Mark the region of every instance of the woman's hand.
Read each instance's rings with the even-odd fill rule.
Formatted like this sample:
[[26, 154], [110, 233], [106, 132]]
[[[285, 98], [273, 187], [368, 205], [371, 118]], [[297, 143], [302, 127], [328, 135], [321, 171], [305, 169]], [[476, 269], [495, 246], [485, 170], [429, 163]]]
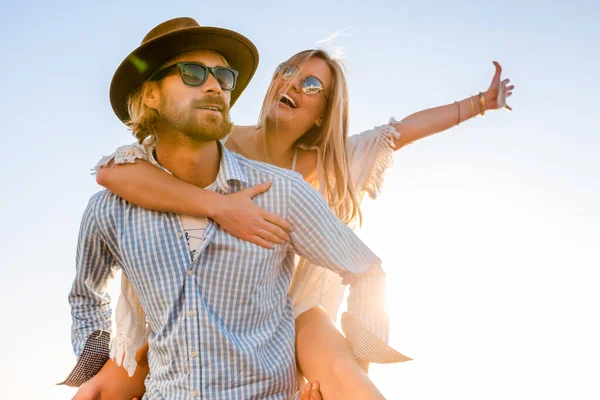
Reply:
[[312, 383], [307, 383], [300, 392], [299, 399], [297, 400], [323, 400], [322, 396], [321, 395], [318, 382], [314, 382]]
[[221, 203], [212, 218], [224, 229], [229, 233], [241, 239], [248, 241], [266, 248], [272, 249], [274, 244], [283, 244], [290, 240], [288, 233], [293, 229], [288, 221], [277, 215], [265, 210], [254, 203], [252, 199], [256, 196], [266, 191], [271, 187], [271, 183], [263, 183], [232, 194], [223, 195]]
[[512, 111], [511, 107], [507, 105], [507, 98], [512, 95], [513, 85], [509, 86], [507, 85], [511, 81], [508, 79], [501, 80], [502, 69], [499, 63], [494, 61], [494, 63], [496, 70], [489, 89], [484, 93], [485, 101], [485, 110], [492, 110], [504, 108], [510, 111]]

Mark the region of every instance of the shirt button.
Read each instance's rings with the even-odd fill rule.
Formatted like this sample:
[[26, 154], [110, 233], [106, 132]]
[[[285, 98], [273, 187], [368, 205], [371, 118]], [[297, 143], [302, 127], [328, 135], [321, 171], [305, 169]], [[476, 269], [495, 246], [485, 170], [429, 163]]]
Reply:
[[195, 389], [192, 393], [193, 398], [194, 397], [198, 397], [199, 396], [199, 392], [196, 390]]
[[179, 238], [183, 237], [182, 236], [182, 233], [181, 232], [177, 232], [176, 236]]
[[191, 357], [194, 358], [196, 358], [198, 354], [196, 351], [192, 351], [191, 353]]
[[195, 311], [191, 310], [193, 311], [189, 311], [188, 315], [190, 316], [188, 317], [193, 317], [191, 318], [195, 317], [196, 314]]
[[192, 270], [189, 270], [187, 273], [188, 276], [191, 277], [195, 274], [194, 273]]

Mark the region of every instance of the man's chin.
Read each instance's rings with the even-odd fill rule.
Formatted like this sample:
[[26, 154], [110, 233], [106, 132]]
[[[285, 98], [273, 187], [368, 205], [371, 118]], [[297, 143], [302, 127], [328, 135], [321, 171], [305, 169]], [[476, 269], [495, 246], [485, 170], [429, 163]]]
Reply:
[[230, 122], [225, 121], [222, 119], [216, 123], [212, 121], [203, 121], [203, 123], [199, 124], [193, 129], [188, 131], [190, 133], [187, 135], [196, 140], [203, 141], [215, 141], [220, 140], [226, 137], [230, 132], [233, 126], [234, 125]]

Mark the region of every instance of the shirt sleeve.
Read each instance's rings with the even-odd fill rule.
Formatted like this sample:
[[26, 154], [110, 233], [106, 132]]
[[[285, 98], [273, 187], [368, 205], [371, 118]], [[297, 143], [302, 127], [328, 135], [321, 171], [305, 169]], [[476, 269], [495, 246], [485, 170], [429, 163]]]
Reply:
[[385, 274], [382, 268], [380, 259], [359, 239], [357, 235], [330, 210], [322, 196], [304, 181], [299, 178], [291, 195], [289, 220], [294, 228], [290, 235], [292, 247], [296, 250], [297, 254], [313, 263], [334, 271], [343, 278], [342, 284], [350, 284], [350, 296], [348, 302], [348, 312], [364, 324], [381, 334], [383, 340], [387, 341], [389, 320], [385, 306]]
[[350, 283], [368, 271], [381, 269], [381, 260], [359, 239], [357, 235], [332, 212], [321, 195], [302, 179], [298, 178], [294, 182], [290, 197], [289, 220], [294, 228], [290, 235], [292, 248], [299, 256], [304, 257], [313, 263], [334, 271], [343, 278], [344, 285]]
[[96, 374], [108, 359], [112, 316], [111, 299], [107, 292], [107, 285], [114, 276], [116, 263], [104, 240], [96, 222], [95, 209], [95, 202], [92, 200], [84, 213], [80, 229], [76, 260], [76, 275], [68, 298], [71, 309], [72, 319], [71, 341], [75, 354], [78, 358], [77, 364], [66, 380], [61, 383], [70, 386], [78, 386], [88, 380]]
[[350, 284], [350, 292], [348, 300], [348, 310], [344, 319], [353, 353], [359, 359], [374, 362], [393, 362], [404, 361], [409, 359], [387, 346], [389, 334], [389, 317], [386, 305], [386, 284], [385, 273], [382, 268], [380, 259], [359, 239], [357, 235], [330, 210], [322, 196], [300, 178], [291, 194], [289, 219], [294, 228], [290, 235], [292, 246], [296, 253], [313, 263], [334, 271], [343, 278], [342, 284]]

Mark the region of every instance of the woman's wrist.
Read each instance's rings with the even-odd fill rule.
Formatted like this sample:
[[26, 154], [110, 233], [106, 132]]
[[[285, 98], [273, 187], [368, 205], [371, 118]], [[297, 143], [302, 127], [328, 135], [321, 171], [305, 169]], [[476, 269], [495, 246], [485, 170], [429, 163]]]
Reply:
[[207, 197], [206, 201], [204, 205], [206, 210], [206, 216], [211, 219], [216, 220], [223, 215], [225, 209], [226, 199], [226, 195], [213, 192], [207, 190]]
[[484, 102], [484, 109], [485, 111], [490, 110], [494, 100], [493, 95], [488, 89], [487, 91], [483, 92]]

